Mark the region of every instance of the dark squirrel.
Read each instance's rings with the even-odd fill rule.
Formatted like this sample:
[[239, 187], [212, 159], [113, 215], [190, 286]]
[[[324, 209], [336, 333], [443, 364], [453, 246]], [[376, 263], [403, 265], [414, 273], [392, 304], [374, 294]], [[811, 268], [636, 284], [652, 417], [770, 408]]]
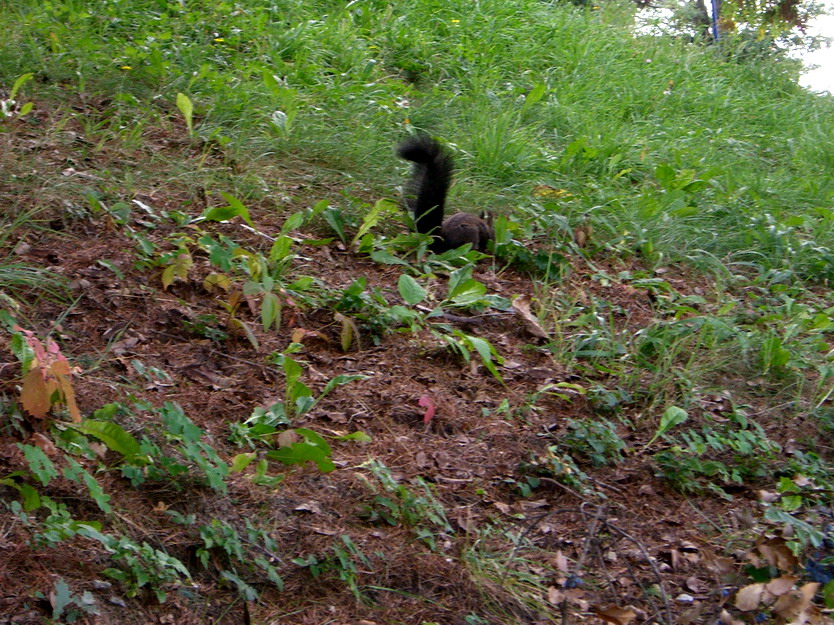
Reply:
[[489, 223], [476, 215], [465, 213], [457, 213], [444, 220], [445, 204], [447, 194], [451, 183], [454, 166], [452, 157], [448, 150], [437, 141], [427, 136], [415, 136], [407, 139], [398, 146], [397, 152], [399, 156], [414, 163], [411, 180], [406, 191], [406, 205], [413, 215], [416, 232], [433, 235], [432, 251], [441, 252], [470, 243], [475, 250], [486, 251], [488, 243], [494, 238], [494, 231]]

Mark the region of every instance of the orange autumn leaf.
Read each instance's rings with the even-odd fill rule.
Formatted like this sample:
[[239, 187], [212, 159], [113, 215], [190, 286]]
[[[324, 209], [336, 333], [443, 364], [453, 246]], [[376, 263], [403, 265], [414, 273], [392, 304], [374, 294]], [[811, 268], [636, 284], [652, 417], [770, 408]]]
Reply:
[[53, 404], [53, 400], [57, 397], [57, 401], [65, 405], [73, 422], [81, 422], [81, 415], [76, 402], [71, 380], [74, 371], [56, 343], [48, 337], [45, 347], [42, 342], [30, 331], [17, 327], [16, 329], [24, 334], [35, 355], [31, 363], [30, 369], [24, 377], [20, 398], [23, 408], [34, 417], [41, 419], [47, 416]]

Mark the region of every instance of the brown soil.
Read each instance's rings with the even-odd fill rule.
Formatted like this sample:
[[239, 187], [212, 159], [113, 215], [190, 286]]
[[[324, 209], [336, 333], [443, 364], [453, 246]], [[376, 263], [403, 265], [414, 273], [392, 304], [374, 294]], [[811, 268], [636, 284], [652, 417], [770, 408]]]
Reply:
[[[103, 569], [114, 565], [98, 542], [77, 537], [45, 549], [30, 543], [37, 529], [7, 512], [0, 524], [0, 623], [40, 623], [51, 614], [49, 595], [60, 577], [77, 593], [91, 591], [102, 614], [78, 619], [91, 623], [464, 623], [468, 614], [492, 615], [488, 623], [594, 622], [593, 606], [633, 606], [639, 622], [714, 622], [726, 597], [721, 588], [732, 581], [709, 565], [718, 555], [735, 554], [738, 571], [752, 538], [737, 518], [757, 511], [753, 485], [739, 489], [732, 504], [714, 497], [686, 498], [656, 478], [650, 455], [640, 452], [658, 424], [644, 417], [637, 430], [619, 429], [630, 448], [622, 464], [600, 468], [583, 465], [593, 487], [585, 493], [547, 477], [525, 498], [518, 488], [564, 434], [568, 419], [599, 418], [591, 405], [578, 393], [566, 400], [546, 393], [532, 406], [529, 398], [547, 383], [606, 384], [606, 373], [573, 372], [542, 347], [511, 313], [489, 313], [471, 323], [446, 322], [491, 342], [505, 360], [502, 386], [475, 358], [468, 364], [448, 353], [429, 332], [383, 334], [376, 346], [367, 331], [344, 353], [338, 344], [341, 327], [330, 308], [317, 309], [286, 298], [281, 329], [263, 333], [257, 315], [244, 303], [237, 314], [258, 336], [257, 350], [241, 332], [214, 342], [186, 328], [203, 314], [227, 318], [221, 303], [228, 295], [208, 292], [202, 281], [211, 270], [208, 259], [196, 252], [187, 278], [162, 289], [160, 268], [137, 267], [136, 246], [108, 214], [76, 214], [85, 189], [97, 188], [114, 200], [139, 200], [159, 211], [176, 209], [197, 215], [209, 201], [199, 184], [179, 188], [160, 174], [123, 196], [106, 178], [164, 152], [169, 159], [198, 162], [199, 151], [158, 128], [139, 149], [106, 144], [76, 153], [85, 135], [73, 117], [56, 133], [56, 119], [42, 116], [0, 135], [0, 203], [16, 213], [38, 208], [36, 219], [6, 242], [9, 260], [47, 269], [70, 284], [71, 305], [26, 287], [6, 291], [20, 306], [16, 319], [41, 338], [51, 334], [78, 371], [73, 384], [84, 416], [112, 401], [178, 402], [226, 461], [247, 450], [229, 443], [229, 424], [246, 420], [254, 409], [284, 399], [283, 374], [265, 359], [302, 335], [305, 382], [317, 393], [337, 374], [362, 374], [368, 378], [338, 388], [294, 424], [330, 437], [363, 431], [372, 442], [332, 442], [336, 470], [325, 475], [312, 466], [288, 469], [284, 482], [273, 488], [252, 484], [252, 467], [228, 478], [229, 493], [221, 495], [198, 482], [147, 482], [136, 489], [118, 472], [119, 455], [110, 451], [99, 462], [77, 458], [111, 496], [112, 515], [103, 514], [78, 484], [60, 476], [41, 492], [66, 505], [73, 518], [101, 522], [105, 532], [124, 534], [177, 557], [195, 574], [192, 587], [172, 588], [164, 604], [144, 590], [131, 599], [117, 582], [105, 588]], [[238, 571], [262, 596], [246, 605], [220, 576], [226, 560], [217, 551], [205, 567], [197, 560], [198, 526], [219, 518], [242, 530], [247, 519], [267, 530], [279, 547], [273, 561], [285, 583], [282, 593], [250, 571]], [[414, 478], [423, 478], [445, 511], [452, 530], [444, 531], [422, 518], [416, 527], [367, 518], [371, 458], [383, 463], [400, 484], [421, 495]], [[325, 247], [301, 246], [289, 276], [310, 275], [339, 290], [362, 276], [392, 304], [400, 302], [396, 283], [401, 272], [333, 244]], [[618, 330], [638, 331], [655, 321], [655, 303], [647, 290], [596, 280], [582, 258], [572, 258], [573, 272], [558, 288], [578, 301], [593, 297], [607, 301]], [[307, 199], [333, 195], [330, 188], [306, 185], [296, 167], [271, 168], [281, 199], [246, 202], [259, 231], [275, 234], [288, 212], [308, 206]], [[39, 444], [60, 466], [63, 452], [50, 445], [50, 421], [26, 416], [0, 424], [0, 477], [29, 469], [17, 444]], [[335, 569], [314, 577], [297, 559], [326, 559], [344, 536], [368, 559], [354, 559], [359, 600]], [[528, 278], [482, 261], [474, 274], [494, 295], [545, 295]], [[17, 399], [20, 367], [6, 340], [0, 342], [0, 400]], [[270, 242], [234, 223], [200, 227], [232, 238], [246, 248], [268, 253]], [[710, 288], [704, 278], [673, 269], [663, 276], [683, 294]], [[138, 438], [155, 427], [153, 413], [137, 410], [117, 421]], [[188, 228], [177, 228], [170, 224], [145, 233], [165, 251], [173, 231], [199, 236]], [[142, 377], [133, 361], [167, 372], [171, 381]], [[167, 511], [195, 515], [195, 526], [176, 525]], [[423, 395], [435, 402], [437, 414], [425, 425]], [[227, 167], [222, 154], [211, 154], [202, 167]], [[612, 275], [630, 266], [593, 261]], [[433, 545], [418, 539], [418, 528], [431, 529]], [[0, 486], [5, 502], [16, 500], [16, 490]], [[430, 286], [444, 293], [443, 277]]]

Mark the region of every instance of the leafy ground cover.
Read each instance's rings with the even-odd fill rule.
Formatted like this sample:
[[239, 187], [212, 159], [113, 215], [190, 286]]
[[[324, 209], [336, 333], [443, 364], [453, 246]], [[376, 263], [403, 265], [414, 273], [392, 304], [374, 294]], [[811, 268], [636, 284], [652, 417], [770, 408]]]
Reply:
[[[601, 621], [612, 623], [825, 622], [834, 598], [831, 557], [831, 337], [832, 102], [795, 86], [797, 67], [758, 42], [728, 41], [721, 48], [633, 35], [629, 8], [516, 1], [469, 3], [282, 3], [50, 2], [9, 2], [0, 19], [7, 41], [0, 51], [0, 500], [3, 504], [0, 614], [7, 622], [518, 623]], [[448, 139], [460, 165], [451, 205], [496, 212], [495, 255], [459, 250], [436, 256], [409, 229], [395, 198], [406, 168], [392, 156], [396, 141], [417, 128]]]

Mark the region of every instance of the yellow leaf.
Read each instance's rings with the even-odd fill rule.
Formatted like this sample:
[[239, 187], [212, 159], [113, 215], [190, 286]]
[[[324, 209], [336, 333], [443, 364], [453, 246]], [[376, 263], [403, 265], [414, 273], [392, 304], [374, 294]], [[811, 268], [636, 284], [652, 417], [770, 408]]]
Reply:
[[193, 264], [193, 260], [191, 256], [188, 252], [181, 252], [176, 258], [163, 272], [162, 279], [163, 288], [166, 289], [172, 284], [175, 277], [183, 280], [187, 279], [188, 273]]
[[341, 323], [342, 327], [340, 336], [341, 342], [341, 347], [344, 352], [347, 352], [355, 338], [357, 345], [357, 349], [361, 349], [359, 342], [359, 331], [357, 326], [351, 318], [345, 316], [340, 313], [335, 313], [334, 318], [336, 321]]
[[204, 289], [211, 293], [218, 289], [228, 292], [231, 287], [231, 281], [226, 274], [216, 272], [212, 272], [206, 276], [203, 282]]
[[164, 291], [166, 290], [174, 280], [174, 273], [175, 269], [173, 265], [169, 265], [163, 270], [161, 279]]

